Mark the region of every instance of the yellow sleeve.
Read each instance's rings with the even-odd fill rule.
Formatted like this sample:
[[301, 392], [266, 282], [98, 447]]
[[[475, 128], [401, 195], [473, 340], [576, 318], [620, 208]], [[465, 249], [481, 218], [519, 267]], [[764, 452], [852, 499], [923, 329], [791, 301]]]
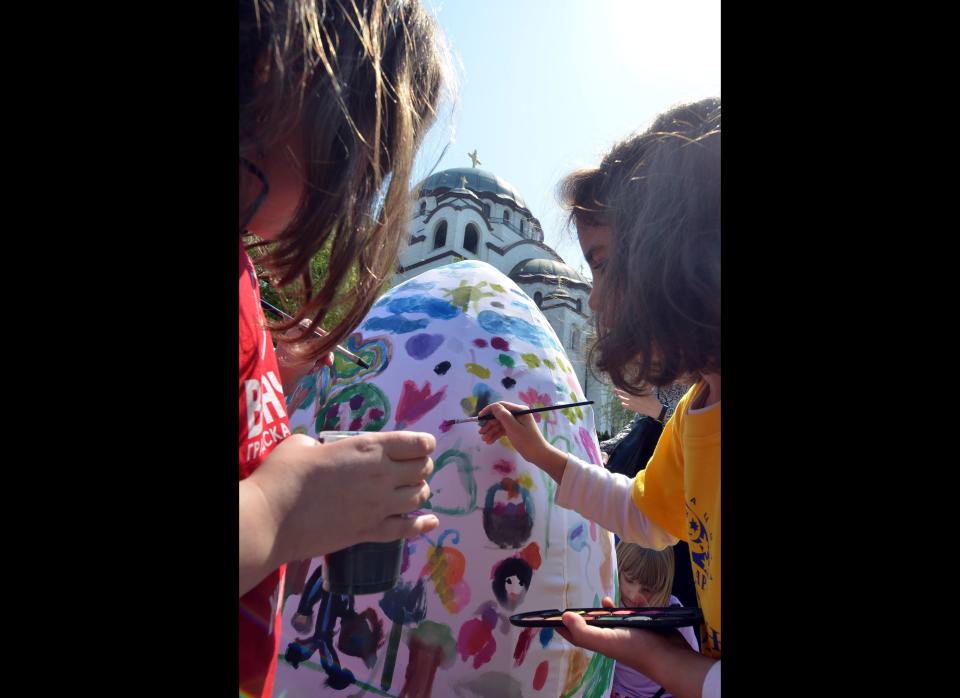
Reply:
[[666, 425], [645, 470], [639, 472], [635, 478], [632, 493], [633, 500], [640, 512], [674, 536], [682, 540], [687, 540], [688, 529], [685, 512], [684, 463], [681, 437], [683, 430], [683, 420], [692, 397], [700, 383], [691, 387], [678, 403], [675, 412]]

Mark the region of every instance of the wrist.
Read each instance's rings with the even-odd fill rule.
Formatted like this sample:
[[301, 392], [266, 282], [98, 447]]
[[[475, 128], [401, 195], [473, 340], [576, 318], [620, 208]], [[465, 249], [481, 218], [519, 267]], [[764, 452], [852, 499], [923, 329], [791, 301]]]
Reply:
[[239, 483], [239, 544], [240, 592], [241, 596], [258, 583], [268, 574], [282, 563], [279, 553], [276, 526], [265, 494], [257, 483], [248, 478]]
[[559, 484], [562, 480], [565, 469], [567, 460], [567, 453], [547, 443], [545, 452], [542, 459], [541, 468], [553, 479]]
[[271, 569], [276, 569], [281, 564], [291, 560], [300, 559], [291, 545], [290, 522], [287, 513], [293, 510], [295, 504], [294, 500], [298, 487], [291, 487], [295, 466], [285, 469], [285, 477], [279, 480], [273, 477], [272, 468], [267, 467], [271, 463], [263, 463], [253, 474], [244, 481], [251, 489], [250, 499], [254, 514], [249, 521], [256, 526], [256, 530], [250, 532], [263, 542], [265, 564]]

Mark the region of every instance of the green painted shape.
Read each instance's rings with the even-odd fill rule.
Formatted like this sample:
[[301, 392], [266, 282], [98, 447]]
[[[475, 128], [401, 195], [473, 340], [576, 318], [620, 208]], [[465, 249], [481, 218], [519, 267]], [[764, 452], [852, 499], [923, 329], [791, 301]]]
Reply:
[[499, 363], [504, 366], [512, 369], [515, 365], [514, 359], [506, 354], [500, 354], [498, 358]]
[[483, 366], [475, 363], [467, 363], [465, 366], [466, 371], [471, 374], [475, 375], [482, 379], [489, 379], [491, 374], [490, 370]]
[[536, 355], [531, 353], [521, 355], [521, 357], [527, 364], [529, 368], [536, 368], [540, 366], [540, 359]]
[[390, 402], [386, 395], [377, 387], [370, 383], [360, 383], [345, 388], [333, 394], [316, 413], [315, 428], [317, 432], [328, 430], [349, 430], [349, 425], [339, 425], [339, 408], [336, 422], [327, 426], [326, 418], [329, 410], [334, 406], [349, 402], [355, 395], [362, 395], [364, 399], [363, 403], [357, 410], [351, 409], [350, 414], [351, 419], [363, 416], [371, 408], [380, 409], [384, 414], [377, 419], [369, 422], [363, 426], [363, 431], [381, 431], [388, 421], [391, 413]]
[[467, 497], [466, 505], [462, 507], [444, 507], [434, 505], [432, 500], [435, 493], [431, 492], [430, 499], [424, 504], [423, 509], [430, 509], [436, 513], [457, 516], [468, 515], [476, 510], [477, 496], [477, 484], [473, 473], [474, 469], [468, 457], [464, 452], [455, 449], [451, 449], [444, 452], [435, 462], [435, 466], [427, 484], [452, 461], [455, 461], [460, 482]]

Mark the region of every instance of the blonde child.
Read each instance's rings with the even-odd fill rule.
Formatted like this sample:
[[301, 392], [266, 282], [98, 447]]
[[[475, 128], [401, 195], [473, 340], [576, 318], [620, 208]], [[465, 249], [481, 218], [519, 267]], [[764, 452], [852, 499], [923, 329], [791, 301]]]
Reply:
[[[620, 606], [627, 608], [681, 605], [680, 600], [671, 594], [674, 574], [674, 559], [673, 548], [668, 547], [658, 551], [643, 548], [635, 544], [620, 542], [616, 548], [619, 574]], [[622, 663], [616, 663], [611, 698], [670, 698], [671, 694], [648, 677]], [[679, 632], [694, 651], [698, 649], [695, 633], [693, 627], [682, 627]]]

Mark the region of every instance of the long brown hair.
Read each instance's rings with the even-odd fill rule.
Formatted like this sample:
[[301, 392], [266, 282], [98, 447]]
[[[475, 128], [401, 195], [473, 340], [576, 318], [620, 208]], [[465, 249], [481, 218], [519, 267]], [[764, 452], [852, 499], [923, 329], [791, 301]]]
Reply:
[[[315, 357], [331, 349], [357, 325], [369, 309], [385, 279], [393, 273], [409, 205], [409, 178], [417, 148], [435, 116], [447, 63], [441, 34], [418, 0], [240, 0], [240, 120], [241, 202], [253, 199], [251, 187], [269, 187], [261, 172], [250, 178], [251, 162], [290, 138], [299, 124], [302, 128], [306, 178], [305, 191], [293, 220], [272, 242], [257, 241], [247, 247], [266, 252], [257, 259], [278, 286], [293, 285], [300, 298], [297, 320], [309, 318], [310, 328], [287, 339], [306, 338], [333, 307], [344, 307], [343, 319], [311, 351]], [[314, 288], [309, 269], [310, 259], [327, 244], [330, 250], [329, 264], [319, 288]], [[241, 225], [252, 216], [252, 205], [240, 210]], [[350, 289], [343, 288], [355, 268], [357, 281]], [[285, 331], [297, 325], [295, 320], [275, 326]]]
[[718, 97], [676, 107], [658, 117], [649, 129], [618, 144], [604, 157], [599, 167], [574, 172], [560, 183], [560, 198], [575, 224], [610, 226], [611, 246], [603, 278], [596, 316], [597, 340], [591, 351], [597, 368], [608, 374], [615, 385], [634, 394], [641, 394], [647, 384], [667, 386], [687, 374], [698, 376], [706, 372], [720, 372], [720, 252], [721, 230], [720, 180], [721, 104]]

